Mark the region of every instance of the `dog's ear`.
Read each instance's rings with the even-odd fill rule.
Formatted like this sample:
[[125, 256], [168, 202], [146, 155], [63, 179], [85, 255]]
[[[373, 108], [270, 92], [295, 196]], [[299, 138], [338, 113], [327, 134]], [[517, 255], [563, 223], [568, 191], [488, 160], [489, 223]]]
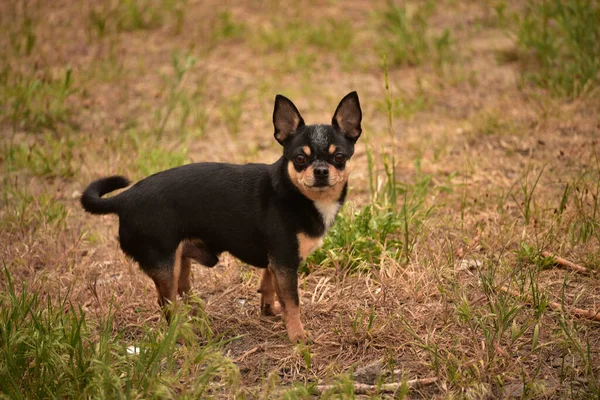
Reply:
[[360, 106], [359, 99], [356, 91], [353, 91], [344, 97], [339, 104], [332, 119], [332, 124], [340, 129], [346, 137], [354, 142], [360, 137], [362, 130], [361, 126], [362, 116], [362, 112]]
[[300, 127], [304, 126], [304, 121], [296, 107], [289, 99], [284, 96], [278, 94], [275, 99], [275, 102], [273, 116], [273, 122], [275, 130], [274, 136], [279, 143], [283, 144], [286, 139]]

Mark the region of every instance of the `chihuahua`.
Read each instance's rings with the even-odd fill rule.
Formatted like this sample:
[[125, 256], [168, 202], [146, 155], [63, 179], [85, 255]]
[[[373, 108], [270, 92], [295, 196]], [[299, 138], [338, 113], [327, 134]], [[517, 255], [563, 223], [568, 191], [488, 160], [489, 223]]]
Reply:
[[194, 163], [159, 172], [138, 182], [130, 188], [112, 197], [102, 198], [107, 193], [129, 186], [130, 182], [122, 176], [113, 176], [93, 181], [80, 197], [83, 208], [93, 214], [117, 214], [119, 218], [119, 240], [122, 250], [137, 262], [145, 273], [151, 277], [157, 288], [159, 305], [163, 307], [174, 301], [177, 295], [184, 296], [190, 289], [190, 271], [192, 259], [209, 268], [217, 264], [219, 254], [226, 251], [246, 263], [264, 270], [260, 281], [261, 311], [263, 315], [274, 315], [281, 310], [289, 339], [293, 342], [306, 341], [306, 335], [300, 317], [297, 271], [302, 261], [322, 244], [323, 237], [334, 221], [347, 193], [350, 157], [354, 154], [354, 146], [361, 133], [362, 114], [357, 93], [352, 91], [342, 99], [333, 116], [331, 124], [306, 125], [296, 106], [287, 97], [276, 95], [273, 115], [274, 137], [283, 146], [283, 156], [273, 164], [257, 164], [237, 165], [222, 163]]

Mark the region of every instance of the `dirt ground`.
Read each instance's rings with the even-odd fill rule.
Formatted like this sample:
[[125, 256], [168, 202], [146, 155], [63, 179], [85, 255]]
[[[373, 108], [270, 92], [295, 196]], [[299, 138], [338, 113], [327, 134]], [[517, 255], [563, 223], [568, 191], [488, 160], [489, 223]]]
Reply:
[[[118, 249], [116, 217], [85, 215], [77, 200], [87, 184], [98, 177], [122, 173], [134, 180], [179, 162], [275, 162], [282, 150], [273, 137], [271, 112], [277, 92], [294, 100], [307, 123], [328, 123], [339, 100], [352, 89], [358, 91], [363, 111], [363, 130], [352, 165], [347, 215], [373, 202], [369, 174], [383, 187], [388, 156], [395, 154], [397, 180], [410, 189], [429, 177], [414, 246], [409, 260], [399, 259], [390, 250], [353, 273], [343, 266], [308, 265], [312, 273], [300, 276], [302, 319], [312, 339], [310, 368], [302, 352], [289, 343], [280, 317], [260, 317], [258, 286], [260, 272], [225, 254], [215, 268], [192, 267], [194, 292], [203, 302], [214, 335], [231, 340], [222, 350], [240, 370], [243, 386], [263, 386], [266, 377], [275, 373], [285, 385], [295, 382], [331, 383], [335, 376], [379, 362], [382, 370], [396, 372], [385, 381], [437, 377], [438, 381], [410, 393], [414, 398], [498, 398], [506, 396], [529, 398], [582, 398], [598, 389], [600, 336], [599, 323], [573, 316], [572, 307], [600, 311], [598, 185], [600, 174], [600, 103], [595, 92], [573, 100], [558, 99], [522, 80], [520, 61], [505, 58], [516, 52], [515, 34], [497, 24], [489, 2], [445, 1], [438, 4], [428, 22], [432, 35], [449, 29], [453, 42], [447, 62], [389, 66], [390, 92], [394, 109], [393, 126], [389, 125], [378, 13], [386, 7], [386, 2], [346, 2], [314, 0], [295, 2], [187, 1], [159, 11], [144, 27], [131, 27], [131, 16], [114, 2], [10, 1], [0, 7], [2, 25], [9, 33], [0, 44], [14, 49], [29, 17], [36, 37], [32, 53], [4, 56], [6, 82], [30, 75], [44, 83], [61, 80], [70, 69], [73, 90], [57, 105], [49, 94], [27, 114], [16, 114], [6, 105], [0, 129], [4, 150], [0, 163], [4, 182], [0, 248], [1, 259], [16, 281], [53, 296], [68, 293], [71, 301], [96, 319], [113, 309], [116, 328], [133, 344], [144, 326], [164, 325], [151, 280]], [[325, 46], [305, 32], [322, 21], [337, 21], [352, 33], [351, 44], [335, 46], [345, 33], [326, 33]], [[547, 250], [590, 269], [591, 273], [581, 274], [524, 257]], [[531, 305], [534, 293], [562, 305], [559, 310]], [[176, 60], [192, 62], [178, 81]], [[32, 118], [36, 111], [55, 121], [39, 123]], [[501, 292], [504, 285], [520, 293], [517, 297]], [[519, 12], [519, 2], [508, 4], [509, 11]], [[372, 152], [374, 168], [370, 172], [367, 161]]]

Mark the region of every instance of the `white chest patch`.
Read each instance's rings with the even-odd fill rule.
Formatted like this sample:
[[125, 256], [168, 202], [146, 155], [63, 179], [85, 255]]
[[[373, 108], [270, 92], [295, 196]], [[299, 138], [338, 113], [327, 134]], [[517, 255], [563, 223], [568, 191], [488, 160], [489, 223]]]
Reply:
[[321, 215], [324, 223], [326, 230], [330, 228], [334, 221], [338, 211], [339, 211], [340, 205], [337, 201], [329, 202], [323, 202], [315, 201], [314, 203], [317, 209]]

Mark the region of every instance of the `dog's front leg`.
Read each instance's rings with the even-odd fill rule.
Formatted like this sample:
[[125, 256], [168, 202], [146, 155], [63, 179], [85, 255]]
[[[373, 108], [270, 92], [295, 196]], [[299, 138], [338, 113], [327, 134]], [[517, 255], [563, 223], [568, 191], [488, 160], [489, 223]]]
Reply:
[[257, 292], [261, 293], [261, 314], [265, 316], [277, 315], [280, 311], [280, 305], [275, 301], [275, 277], [270, 268], [265, 268], [260, 282], [260, 286]]
[[293, 342], [305, 342], [307, 337], [300, 319], [300, 309], [298, 287], [298, 281], [297, 270], [293, 268], [280, 267], [272, 264], [269, 268], [274, 277], [273, 281], [277, 295], [281, 305], [284, 320], [289, 339]]

